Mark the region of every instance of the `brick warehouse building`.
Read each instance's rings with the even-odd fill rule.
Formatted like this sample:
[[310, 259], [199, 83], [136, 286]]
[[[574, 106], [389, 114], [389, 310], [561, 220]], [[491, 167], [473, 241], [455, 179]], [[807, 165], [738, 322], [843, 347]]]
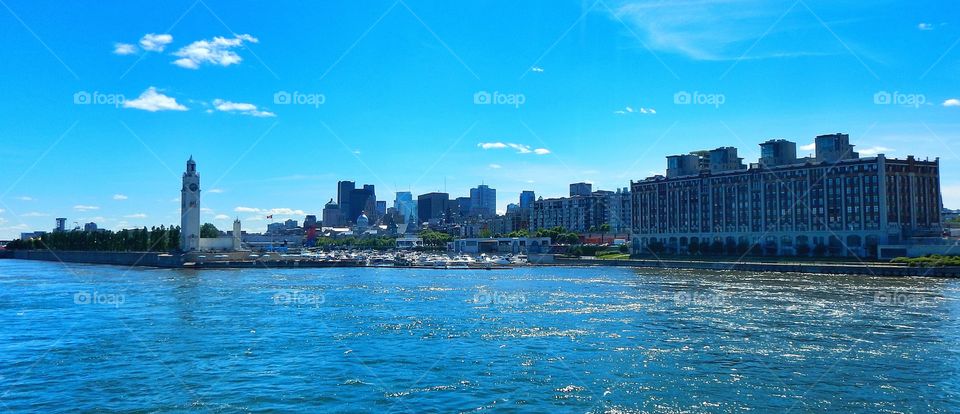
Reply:
[[771, 255], [800, 255], [815, 254], [875, 256], [879, 245], [902, 244], [925, 237], [937, 237], [942, 233], [939, 160], [893, 159], [880, 155], [861, 159], [844, 133], [816, 137], [816, 157], [796, 158], [796, 143], [783, 140], [771, 140], [761, 144], [761, 159], [748, 167], [736, 155], [736, 148], [727, 147], [668, 157], [667, 177], [659, 175], [631, 183], [633, 222], [632, 250], [636, 253], [658, 250], [670, 253], [686, 253], [709, 248], [716, 253], [737, 254], [751, 250]]

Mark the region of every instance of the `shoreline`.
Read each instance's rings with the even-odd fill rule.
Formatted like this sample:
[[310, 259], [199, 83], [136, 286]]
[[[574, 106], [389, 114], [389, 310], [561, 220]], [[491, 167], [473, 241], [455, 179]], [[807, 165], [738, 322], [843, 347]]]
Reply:
[[[517, 266], [495, 265], [490, 266], [478, 265], [467, 267], [399, 266], [370, 265], [354, 261], [327, 261], [282, 259], [276, 260], [198, 260], [198, 254], [176, 254], [148, 252], [51, 251], [43, 250], [19, 250], [0, 255], [0, 259], [12, 259], [59, 262], [180, 269], [236, 269], [259, 268], [318, 268], [353, 267], [447, 270], [508, 270]], [[916, 267], [883, 263], [833, 263], [797, 262], [789, 263], [738, 261], [659, 260], [645, 259], [581, 259], [557, 258], [550, 261], [532, 262], [524, 266], [619, 267], [690, 270], [772, 272], [811, 274], [827, 274], [859, 276], [960, 278], [960, 267]]]

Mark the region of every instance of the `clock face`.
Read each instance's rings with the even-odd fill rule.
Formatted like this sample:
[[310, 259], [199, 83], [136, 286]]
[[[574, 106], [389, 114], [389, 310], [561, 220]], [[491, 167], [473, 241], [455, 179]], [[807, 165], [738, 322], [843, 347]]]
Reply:
[[198, 188], [197, 184], [193, 183], [192, 182], [189, 186], [190, 191], [195, 192], [199, 189]]

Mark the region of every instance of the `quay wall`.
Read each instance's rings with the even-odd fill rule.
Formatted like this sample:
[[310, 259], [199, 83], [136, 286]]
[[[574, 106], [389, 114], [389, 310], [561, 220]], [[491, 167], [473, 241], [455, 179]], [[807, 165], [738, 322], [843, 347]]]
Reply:
[[877, 263], [873, 264], [828, 264], [806, 263], [770, 263], [748, 262], [714, 262], [667, 260], [641, 260], [565, 259], [557, 258], [553, 264], [572, 266], [606, 266], [681, 269], [695, 270], [773, 272], [851, 275], [878, 276], [922, 276], [960, 278], [960, 267], [939, 267], [927, 268]]
[[72, 263], [85, 263], [130, 266], [162, 267], [166, 268], [182, 267], [183, 263], [181, 256], [152, 252], [114, 252], [92, 251], [61, 251], [39, 250], [15, 250], [10, 258], [30, 260], [50, 261]]

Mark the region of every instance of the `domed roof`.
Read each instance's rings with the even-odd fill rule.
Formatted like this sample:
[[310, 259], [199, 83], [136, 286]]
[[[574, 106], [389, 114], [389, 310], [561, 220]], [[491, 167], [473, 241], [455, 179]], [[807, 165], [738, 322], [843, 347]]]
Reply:
[[357, 219], [356, 221], [358, 225], [366, 225], [370, 222], [369, 221], [368, 217], [364, 214], [362, 213]]

